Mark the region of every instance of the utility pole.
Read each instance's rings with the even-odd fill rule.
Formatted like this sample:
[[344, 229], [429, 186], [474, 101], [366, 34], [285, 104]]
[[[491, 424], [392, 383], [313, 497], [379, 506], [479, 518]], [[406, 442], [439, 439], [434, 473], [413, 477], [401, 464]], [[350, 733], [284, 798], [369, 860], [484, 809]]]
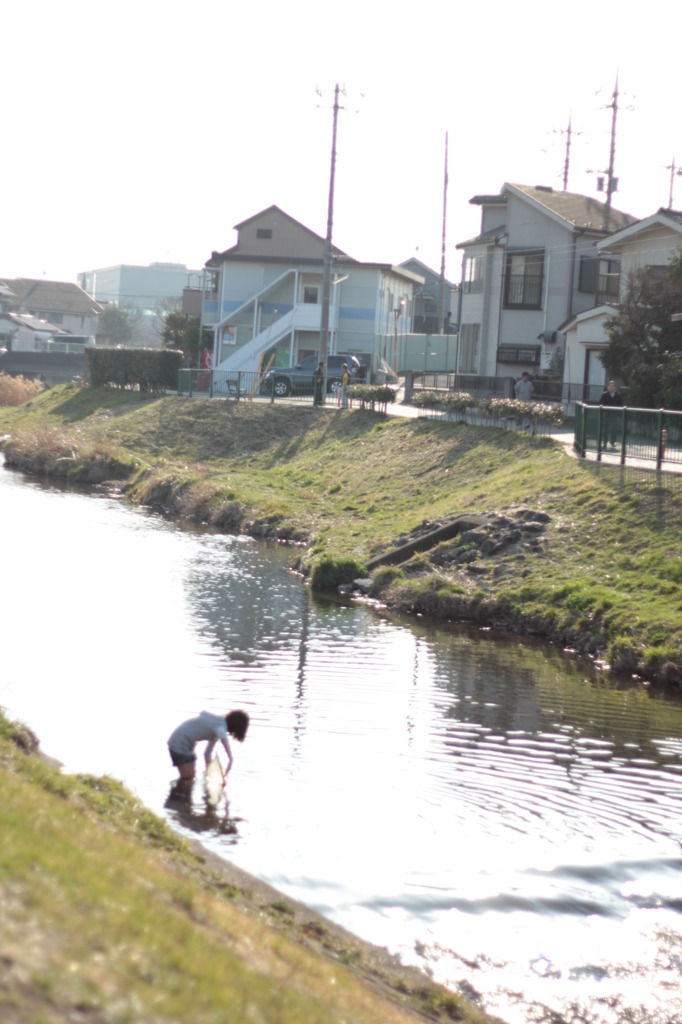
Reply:
[[324, 254], [321, 314], [320, 324], [319, 361], [323, 361], [325, 367], [322, 388], [321, 403], [325, 402], [327, 383], [327, 361], [329, 345], [329, 323], [331, 280], [333, 212], [335, 175], [337, 126], [339, 106], [338, 100], [340, 92], [338, 82], [335, 86], [333, 113], [333, 127], [328, 205], [327, 226]]
[[612, 121], [610, 151], [609, 164], [607, 175], [607, 188], [606, 209], [605, 230], [610, 231], [610, 215], [612, 198], [612, 194], [617, 188], [618, 181], [614, 176], [616, 127], [618, 108], [618, 73], [617, 75], [612, 100], [610, 106], [612, 110]]
[[672, 163], [665, 168], [671, 171], [670, 178], [670, 183], [668, 205], [669, 210], [673, 210], [673, 197], [674, 179], [676, 175], [678, 176], [682, 175], [682, 168], [676, 167], [675, 161], [675, 157], [673, 154]]
[[448, 132], [445, 133], [445, 154], [444, 177], [443, 200], [442, 238], [441, 261], [441, 271], [439, 293], [439, 334], [444, 333], [445, 308], [444, 309], [445, 297], [445, 273], [446, 251], [446, 222], [447, 200], [448, 178]]

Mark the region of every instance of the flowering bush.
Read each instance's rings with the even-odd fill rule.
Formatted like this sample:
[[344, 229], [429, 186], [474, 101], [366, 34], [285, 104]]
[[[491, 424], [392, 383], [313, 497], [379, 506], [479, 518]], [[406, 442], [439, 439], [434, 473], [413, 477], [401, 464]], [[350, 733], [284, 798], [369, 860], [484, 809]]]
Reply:
[[564, 419], [564, 413], [562, 407], [544, 403], [525, 402], [515, 399], [503, 398], [505, 399], [491, 399], [485, 403], [485, 410], [490, 420], [494, 422], [514, 420], [515, 424], [519, 423], [523, 425], [528, 422], [532, 433], [536, 433], [539, 426], [562, 426]]
[[458, 414], [459, 422], [467, 422], [467, 413], [484, 416], [490, 424], [500, 426], [511, 426], [516, 427], [527, 422], [534, 434], [542, 427], [557, 427], [563, 425], [564, 413], [560, 406], [543, 403], [524, 402], [510, 398], [475, 399], [471, 394], [464, 392], [440, 392], [423, 390], [413, 393], [413, 404], [419, 408], [437, 410], [450, 414]]
[[373, 409], [377, 405], [385, 407], [389, 403], [395, 402], [396, 396], [396, 390], [390, 386], [384, 385], [375, 385], [356, 384], [345, 387], [345, 393], [349, 398], [360, 402], [363, 408], [369, 407]]

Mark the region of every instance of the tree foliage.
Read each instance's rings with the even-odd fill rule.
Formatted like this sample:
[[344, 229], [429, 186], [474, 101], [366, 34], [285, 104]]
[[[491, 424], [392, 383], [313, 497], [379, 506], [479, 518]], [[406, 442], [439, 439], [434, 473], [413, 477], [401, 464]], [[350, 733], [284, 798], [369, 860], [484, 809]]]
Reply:
[[198, 316], [187, 314], [176, 308], [168, 311], [164, 315], [164, 321], [162, 331], [164, 347], [182, 351], [187, 362], [192, 366], [198, 366], [200, 346], [200, 321]]
[[131, 341], [134, 327], [132, 319], [125, 310], [115, 305], [106, 305], [99, 316], [97, 327], [97, 339], [99, 343], [113, 345], [125, 345]]
[[627, 404], [640, 407], [682, 409], [682, 322], [673, 322], [672, 315], [682, 313], [682, 253], [678, 251], [662, 274], [658, 268], [643, 268], [633, 272], [628, 279], [624, 297], [617, 312], [605, 322], [609, 341], [601, 355], [601, 360], [610, 376], [620, 379], [627, 388]]

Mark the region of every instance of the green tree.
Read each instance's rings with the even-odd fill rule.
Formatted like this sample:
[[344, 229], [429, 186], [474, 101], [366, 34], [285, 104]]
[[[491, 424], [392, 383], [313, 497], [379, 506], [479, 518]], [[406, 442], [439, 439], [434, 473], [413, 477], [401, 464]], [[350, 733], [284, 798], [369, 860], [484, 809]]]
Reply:
[[165, 313], [162, 331], [162, 338], [165, 347], [182, 351], [186, 359], [191, 366], [197, 366], [199, 361], [200, 341], [200, 320], [198, 316], [184, 313], [179, 309], [172, 309]]
[[132, 319], [126, 311], [115, 305], [107, 305], [99, 316], [97, 328], [97, 338], [99, 342], [112, 345], [124, 345], [130, 342], [133, 336], [134, 325]]
[[654, 408], [662, 407], [682, 409], [682, 322], [673, 321], [672, 315], [682, 313], [682, 252], [677, 252], [662, 273], [656, 268], [643, 268], [632, 273], [628, 279], [624, 297], [617, 312], [605, 324], [609, 340], [600, 358], [610, 376], [619, 378], [628, 389], [627, 404], [634, 406]]

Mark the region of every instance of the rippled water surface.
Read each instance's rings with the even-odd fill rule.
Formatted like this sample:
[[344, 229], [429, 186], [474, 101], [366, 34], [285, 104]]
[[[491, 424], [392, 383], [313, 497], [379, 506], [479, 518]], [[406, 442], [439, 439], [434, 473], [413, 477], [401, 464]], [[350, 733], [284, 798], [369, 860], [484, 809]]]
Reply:
[[[392, 621], [365, 607], [316, 601], [286, 568], [287, 551], [243, 539], [185, 531], [112, 500], [46, 489], [0, 469], [5, 595], [2, 611], [0, 704], [35, 729], [44, 747], [70, 770], [112, 774], [180, 829], [366, 938], [389, 947], [514, 1024], [527, 1021], [666, 1024], [682, 1021], [682, 705], [642, 689], [615, 687], [554, 652], [477, 632], [448, 632]], [[201, 778], [189, 807], [174, 801], [165, 740], [176, 723], [204, 708], [221, 713], [242, 705], [252, 716], [252, 729], [243, 747], [237, 744], [227, 803], [210, 804]]]

